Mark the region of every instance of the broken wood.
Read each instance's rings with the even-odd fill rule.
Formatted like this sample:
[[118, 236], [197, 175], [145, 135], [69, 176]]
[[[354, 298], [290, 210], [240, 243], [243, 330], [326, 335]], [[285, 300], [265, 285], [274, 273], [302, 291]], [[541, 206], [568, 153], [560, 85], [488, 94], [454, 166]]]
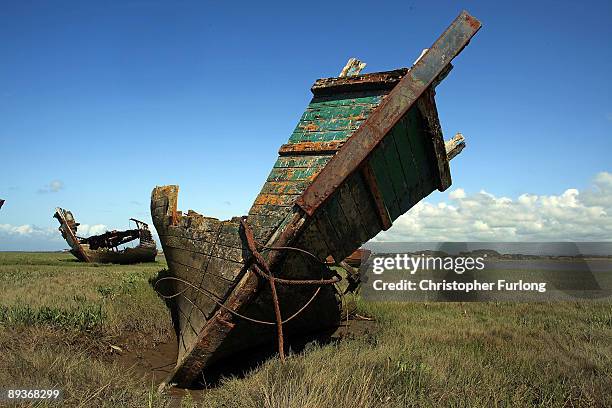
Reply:
[[445, 148], [448, 160], [451, 160], [459, 154], [466, 146], [464, 137], [461, 133], [457, 133], [453, 138], [445, 142]]
[[[157, 254], [156, 244], [146, 223], [135, 219], [129, 219], [137, 224], [137, 228], [123, 231], [108, 231], [103, 234], [91, 236], [87, 238], [77, 237], [78, 224], [75, 220], [71, 212], [57, 207], [53, 217], [59, 221], [60, 225], [59, 230], [71, 249], [71, 253], [78, 259], [84, 262], [129, 264], [143, 262], [154, 262]], [[136, 240], [140, 241], [137, 246], [119, 249], [120, 246]]]
[[359, 75], [361, 71], [365, 68], [366, 65], [367, 64], [355, 58], [350, 58], [343, 69], [341, 71], [338, 77], [343, 78], [341, 77], [354, 76]]

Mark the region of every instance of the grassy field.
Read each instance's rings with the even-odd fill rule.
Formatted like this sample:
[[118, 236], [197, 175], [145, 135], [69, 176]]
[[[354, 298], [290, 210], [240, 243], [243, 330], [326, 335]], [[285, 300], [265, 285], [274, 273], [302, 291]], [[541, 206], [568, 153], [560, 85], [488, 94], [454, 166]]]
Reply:
[[80, 264], [67, 254], [0, 253], [0, 350], [2, 357], [0, 368], [0, 388], [62, 388], [65, 401], [47, 406], [160, 407], [317, 407], [492, 406], [612, 406], [612, 306], [608, 304], [564, 303], [542, 304], [478, 303], [366, 303], [358, 299], [349, 299], [349, 306], [359, 314], [374, 317], [374, 322], [351, 322], [342, 340], [325, 345], [311, 344], [302, 352], [290, 356], [284, 365], [273, 357], [241, 377], [227, 377], [213, 388], [164, 396], [155, 394], [156, 384], [165, 373], [163, 365], [172, 362], [173, 334], [168, 311], [148, 283], [166, 266], [162, 259], [157, 263], [128, 266]]

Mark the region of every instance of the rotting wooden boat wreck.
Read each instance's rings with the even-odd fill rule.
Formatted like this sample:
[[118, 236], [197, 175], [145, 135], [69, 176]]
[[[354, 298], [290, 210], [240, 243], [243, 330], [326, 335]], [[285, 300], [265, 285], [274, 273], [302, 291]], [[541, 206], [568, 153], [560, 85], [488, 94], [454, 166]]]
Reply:
[[[359, 75], [363, 64], [351, 62], [340, 77], [317, 80], [312, 87], [313, 97], [288, 142], [280, 147], [278, 159], [246, 217], [222, 221], [189, 211], [185, 214], [177, 210], [178, 186], [157, 187], [152, 191], [151, 212], [169, 266], [167, 282], [171, 289], [168, 299], [178, 339], [178, 362], [161, 389], [169, 383], [188, 387], [205, 368], [231, 354], [288, 336], [289, 341], [306, 333], [338, 326], [340, 315], [338, 292], [331, 283], [337, 279], [331, 271], [298, 248], [324, 260], [329, 256], [342, 261], [371, 238], [390, 227], [394, 220], [436, 189], [442, 191], [451, 185], [449, 162], [464, 146], [463, 137], [459, 134], [445, 145], [434, 99], [436, 85], [449, 73], [451, 60], [458, 55], [481, 26], [480, 22], [463, 11], [442, 35], [411, 68]], [[290, 280], [310, 280], [309, 284], [290, 284]]]
[[[81, 261], [95, 263], [105, 263], [128, 264], [147, 262], [154, 262], [157, 254], [156, 244], [146, 223], [132, 218], [130, 220], [136, 223], [136, 228], [123, 231], [108, 231], [100, 235], [95, 235], [85, 238], [77, 236], [78, 225], [71, 212], [61, 208], [56, 208], [54, 216], [60, 223], [59, 230], [71, 248], [70, 252]], [[136, 240], [140, 241], [137, 246], [119, 249], [120, 246]]]

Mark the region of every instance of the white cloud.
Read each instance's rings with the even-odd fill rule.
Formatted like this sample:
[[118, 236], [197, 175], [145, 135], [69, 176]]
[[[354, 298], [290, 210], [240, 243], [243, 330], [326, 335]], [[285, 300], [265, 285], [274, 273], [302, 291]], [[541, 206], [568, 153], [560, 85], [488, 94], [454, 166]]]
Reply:
[[101, 224], [90, 225], [86, 224], [80, 224], [78, 227], [77, 231], [79, 236], [86, 237], [94, 235], [99, 235], [105, 233], [108, 229], [107, 225]]
[[21, 225], [15, 226], [8, 224], [0, 224], [0, 235], [4, 235], [21, 236], [25, 237], [34, 235], [41, 236], [50, 236], [54, 231], [50, 228], [42, 228], [28, 224]]
[[449, 198], [452, 199], [461, 199], [466, 197], [466, 194], [464, 190], [460, 188], [459, 188], [449, 193]]
[[49, 183], [49, 184], [44, 186], [37, 191], [40, 193], [51, 193], [58, 192], [64, 188], [64, 183], [60, 180], [54, 180]]
[[396, 220], [392, 228], [379, 234], [374, 240], [379, 241], [554, 241], [564, 240], [585, 241], [607, 241], [612, 239], [612, 173], [602, 172], [595, 176], [591, 187], [581, 192], [573, 187], [558, 195], [544, 195], [522, 194], [518, 198], [498, 197], [483, 190], [478, 193], [470, 194], [459, 188], [449, 193], [449, 202], [435, 205], [425, 201], [419, 203], [408, 212]]
[[[57, 228], [49, 227], [44, 228], [33, 225], [27, 224], [15, 226], [10, 224], [0, 224], [0, 237], [4, 235], [22, 237], [52, 238], [61, 237], [61, 234]], [[97, 224], [93, 225], [81, 224], [78, 228], [78, 235], [86, 237], [89, 236], [102, 234], [108, 230], [107, 226], [103, 224]]]

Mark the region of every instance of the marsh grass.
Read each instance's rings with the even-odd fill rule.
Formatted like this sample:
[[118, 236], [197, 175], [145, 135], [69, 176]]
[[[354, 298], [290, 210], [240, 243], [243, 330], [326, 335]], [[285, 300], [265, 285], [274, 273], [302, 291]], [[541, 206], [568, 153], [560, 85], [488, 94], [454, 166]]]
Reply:
[[371, 330], [356, 332], [340, 341], [324, 345], [311, 342], [301, 353], [290, 353], [284, 365], [273, 357], [240, 377], [225, 377], [217, 387], [187, 393], [180, 399], [157, 395], [155, 384], [108, 353], [108, 345], [113, 344], [132, 349], [144, 348], [173, 336], [168, 313], [162, 300], [155, 295], [149, 283], [166, 265], [162, 262], [130, 266], [86, 265], [75, 262], [66, 254], [0, 254], [0, 349], [4, 364], [0, 371], [0, 386], [61, 387], [66, 395], [61, 406], [141, 407], [192, 406], [217, 407], [324, 407], [534, 406], [545, 407], [578, 406], [597, 407], [612, 406], [612, 305], [604, 303], [365, 303], [357, 297], [346, 297], [345, 308], [376, 319]]

